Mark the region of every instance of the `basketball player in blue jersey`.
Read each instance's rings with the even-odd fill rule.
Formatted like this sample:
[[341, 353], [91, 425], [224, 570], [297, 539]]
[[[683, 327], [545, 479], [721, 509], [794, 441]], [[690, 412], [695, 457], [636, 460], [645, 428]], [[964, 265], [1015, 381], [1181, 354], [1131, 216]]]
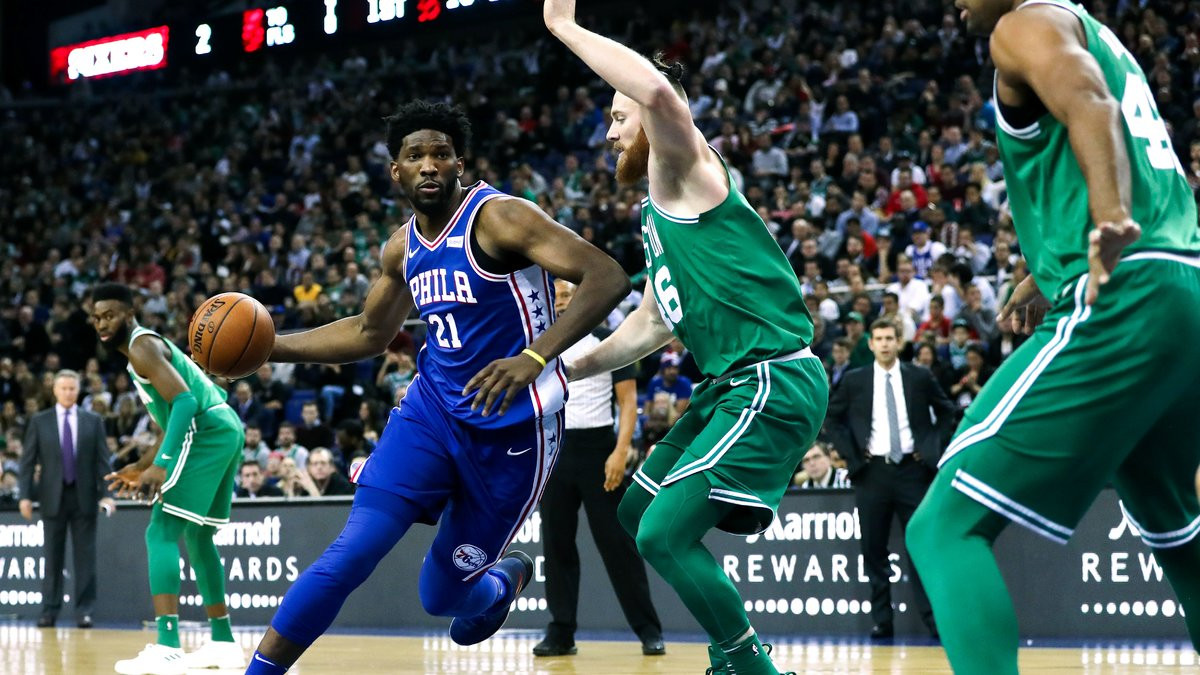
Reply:
[[[329, 627], [348, 595], [360, 585], [414, 523], [441, 524], [420, 572], [419, 593], [424, 609], [432, 615], [453, 617], [449, 635], [464, 646], [486, 640], [504, 624], [510, 605], [534, 573], [531, 559], [522, 552], [503, 553], [537, 503], [560, 449], [567, 378], [557, 356], [599, 324], [629, 291], [629, 280], [613, 259], [547, 217], [530, 201], [509, 197], [482, 182], [465, 187], [459, 183], [471, 127], [460, 108], [417, 101], [403, 106], [388, 122], [391, 178], [416, 211], [414, 217], [389, 238], [382, 255], [382, 276], [369, 290], [362, 313], [309, 331], [278, 336], [272, 356], [274, 361], [344, 364], [381, 354], [415, 306], [430, 330], [418, 358], [418, 374], [390, 418], [376, 451], [350, 477], [359, 485], [346, 526], [337, 539], [288, 591], [246, 673], [283, 673]], [[555, 323], [553, 277], [579, 284], [570, 315]]]

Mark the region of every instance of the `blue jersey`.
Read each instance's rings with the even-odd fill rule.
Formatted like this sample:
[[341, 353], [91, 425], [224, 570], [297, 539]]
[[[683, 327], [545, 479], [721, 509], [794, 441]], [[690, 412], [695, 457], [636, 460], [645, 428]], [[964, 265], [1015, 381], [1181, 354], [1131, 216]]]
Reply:
[[419, 387], [424, 401], [435, 402], [453, 417], [473, 427], [498, 428], [554, 414], [563, 407], [566, 397], [566, 376], [559, 358], [549, 362], [537, 380], [514, 399], [505, 415], [490, 414], [487, 418], [469, 408], [475, 392], [465, 397], [460, 393], [469, 380], [492, 361], [517, 355], [552, 325], [555, 319], [553, 282], [549, 274], [536, 265], [502, 276], [482, 270], [472, 253], [472, 226], [486, 201], [508, 196], [481, 181], [470, 187], [460, 208], [437, 239], [431, 243], [420, 234], [414, 218], [409, 222], [405, 276], [421, 318], [428, 324], [427, 339], [417, 358], [418, 377], [410, 387]]

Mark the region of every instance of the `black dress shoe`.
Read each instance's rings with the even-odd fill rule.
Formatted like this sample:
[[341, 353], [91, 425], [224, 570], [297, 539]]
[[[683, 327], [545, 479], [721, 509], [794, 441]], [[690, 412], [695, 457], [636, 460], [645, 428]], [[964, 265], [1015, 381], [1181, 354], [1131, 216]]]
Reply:
[[890, 639], [894, 637], [894, 629], [893, 624], [890, 623], [876, 624], [871, 630], [869, 638], [873, 640]]
[[646, 638], [642, 639], [642, 654], [649, 656], [665, 655], [665, 645], [661, 636]]
[[79, 628], [84, 629], [89, 629], [93, 627], [93, 620], [91, 614], [85, 614], [78, 618], [77, 624]]
[[54, 627], [56, 622], [56, 617], [52, 615], [42, 615], [37, 621], [37, 627], [41, 628], [45, 628]]
[[574, 643], [557, 642], [546, 638], [533, 647], [533, 655], [540, 657], [549, 657], [575, 655], [578, 649]]

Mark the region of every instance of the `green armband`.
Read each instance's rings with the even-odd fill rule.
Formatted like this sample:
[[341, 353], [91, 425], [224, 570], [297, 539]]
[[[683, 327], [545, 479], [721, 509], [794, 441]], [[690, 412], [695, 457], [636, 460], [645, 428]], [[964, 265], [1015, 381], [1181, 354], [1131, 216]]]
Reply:
[[198, 403], [192, 392], [186, 391], [175, 397], [171, 404], [170, 413], [162, 442], [154, 461], [155, 465], [166, 468], [176, 459], [181, 448], [185, 437], [195, 417], [198, 407]]

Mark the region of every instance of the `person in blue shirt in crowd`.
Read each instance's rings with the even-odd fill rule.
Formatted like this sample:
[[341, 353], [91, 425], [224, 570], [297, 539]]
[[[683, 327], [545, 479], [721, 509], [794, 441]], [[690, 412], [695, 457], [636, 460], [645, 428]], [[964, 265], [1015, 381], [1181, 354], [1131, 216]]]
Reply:
[[671, 395], [676, 408], [676, 412], [681, 415], [686, 408], [691, 396], [694, 384], [690, 379], [680, 374], [681, 359], [676, 353], [666, 352], [661, 356], [659, 374], [653, 377], [650, 381], [647, 388], [647, 397], [652, 401], [659, 392], [665, 392]]

